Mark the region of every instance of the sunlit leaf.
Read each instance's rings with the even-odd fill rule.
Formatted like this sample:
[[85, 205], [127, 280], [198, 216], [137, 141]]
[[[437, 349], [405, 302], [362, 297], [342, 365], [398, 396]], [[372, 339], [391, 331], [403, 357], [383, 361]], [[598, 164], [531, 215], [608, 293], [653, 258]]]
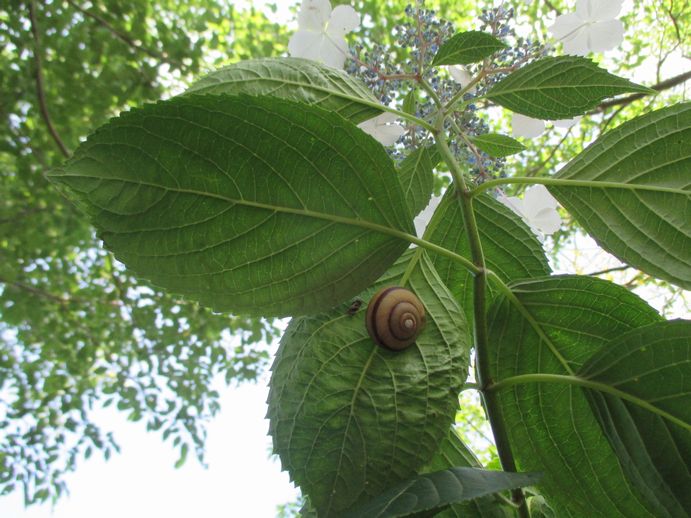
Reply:
[[445, 42], [439, 49], [433, 60], [433, 66], [446, 65], [469, 64], [478, 62], [507, 47], [504, 43], [490, 34], [480, 31], [469, 31], [458, 33]]
[[366, 86], [343, 71], [308, 59], [284, 57], [246, 60], [226, 66], [205, 76], [196, 82], [187, 90], [187, 94], [243, 94], [272, 96], [318, 106], [336, 112], [355, 123], [362, 122], [380, 114], [382, 110], [377, 107], [380, 103]]
[[586, 58], [573, 56], [545, 57], [514, 72], [491, 88], [485, 97], [517, 113], [540, 119], [564, 119], [581, 115], [593, 108], [605, 98], [625, 93], [654, 93], [650, 89], [611, 74]]
[[561, 179], [602, 182], [603, 188], [568, 186], [549, 186], [549, 190], [559, 201], [598, 242], [601, 246], [627, 263], [657, 277], [671, 281], [687, 289], [691, 286], [691, 103], [684, 103], [659, 110], [629, 121], [600, 138], [561, 170], [555, 177]]

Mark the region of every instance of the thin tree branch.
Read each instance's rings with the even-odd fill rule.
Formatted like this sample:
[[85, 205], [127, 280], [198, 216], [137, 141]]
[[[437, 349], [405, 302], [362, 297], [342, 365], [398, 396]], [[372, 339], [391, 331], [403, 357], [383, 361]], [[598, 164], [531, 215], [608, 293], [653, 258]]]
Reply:
[[107, 301], [109, 300], [88, 299], [67, 295], [58, 295], [54, 294], [32, 285], [17, 281], [11, 281], [0, 276], [0, 283], [2, 283], [32, 294], [58, 303], [65, 306], [71, 303], [86, 305], [91, 305], [95, 303], [99, 303], [114, 306], [120, 306], [124, 303], [118, 300]]
[[101, 16], [85, 9], [72, 0], [66, 0], [68, 4], [86, 16], [94, 20], [117, 38], [136, 50], [146, 53], [150, 56], [182, 69], [184, 66], [181, 62], [174, 60], [168, 57], [167, 53], [154, 50], [144, 46], [138, 43], [127, 34], [117, 29]]
[[0, 278], [0, 282], [14, 287], [30, 293], [53, 301], [63, 305], [73, 302], [83, 302], [67, 297], [62, 297], [24, 283], [14, 281], [10, 281], [1, 277]]
[[607, 128], [616, 118], [627, 105], [624, 104], [619, 106], [605, 121], [603, 117], [603, 122], [599, 129], [600, 134], [604, 133]]
[[545, 160], [528, 170], [525, 174], [526, 177], [530, 177], [535, 176], [543, 170], [550, 162], [557, 152], [561, 146], [570, 135], [573, 129], [571, 126], [556, 145], [553, 146]]
[[677, 17], [672, 11], [673, 5], [673, 1], [670, 2], [670, 8], [664, 9], [671, 20], [674, 27], [677, 39], [677, 46], [683, 43], [683, 40]]
[[624, 271], [631, 268], [631, 266], [626, 265], [622, 266], [614, 267], [594, 272], [586, 274], [588, 276], [596, 276], [619, 271]]
[[[625, 105], [629, 104], [648, 95], [643, 93], [638, 93], [626, 97], [615, 99], [601, 103], [592, 113], [600, 113], [611, 107]], [[691, 79], [691, 70], [658, 83], [650, 88], [658, 92], [666, 90], [682, 84], [689, 79]]]
[[35, 46], [34, 52], [35, 64], [35, 80], [40, 111], [49, 132], [58, 147], [65, 158], [69, 158], [70, 153], [54, 127], [49, 112], [46, 99], [42, 64], [40, 34], [38, 28], [36, 13], [36, 5], [35, 0], [29, 1], [29, 13], [31, 28]]

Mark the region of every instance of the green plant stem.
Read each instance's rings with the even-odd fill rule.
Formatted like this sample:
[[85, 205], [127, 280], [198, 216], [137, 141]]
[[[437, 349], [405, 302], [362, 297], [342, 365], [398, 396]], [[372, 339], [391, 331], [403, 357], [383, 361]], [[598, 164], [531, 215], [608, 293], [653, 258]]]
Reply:
[[[472, 261], [478, 271], [474, 274], [473, 289], [475, 349], [477, 357], [478, 383], [483, 395], [488, 416], [503, 469], [509, 472], [516, 472], [517, 468], [510, 445], [507, 431], [497, 393], [485, 389], [493, 384], [489, 366], [489, 345], [487, 327], [487, 272], [476, 219], [472, 205], [472, 191], [468, 189], [463, 173], [448, 146], [443, 129], [443, 117], [440, 117], [434, 134], [437, 146], [448, 166], [454, 180], [454, 186], [463, 216], [466, 234], [468, 237]], [[518, 508], [520, 518], [529, 518], [530, 514], [523, 492], [520, 488], [512, 491], [512, 499]]]
[[517, 385], [531, 383], [563, 383], [585, 387], [600, 392], [609, 394], [624, 400], [627, 400], [640, 407], [664, 418], [680, 426], [684, 429], [691, 431], [691, 424], [688, 423], [642, 399], [609, 385], [575, 375], [564, 375], [544, 373], [533, 373], [513, 376], [506, 378], [487, 387], [486, 390], [490, 392], [497, 392], [502, 389]]
[[[473, 78], [471, 80], [468, 84], [460, 89], [446, 104], [444, 108], [445, 115], [454, 111], [455, 106], [463, 97], [469, 91], [484, 78], [487, 74], [486, 70], [484, 69]], [[477, 97], [472, 100], [475, 102], [480, 99], [480, 97]]]
[[516, 177], [510, 178], [503, 178], [487, 181], [476, 187], [471, 191], [471, 196], [476, 196], [483, 192], [501, 185], [514, 184], [537, 184], [567, 187], [605, 188], [620, 189], [639, 191], [663, 192], [684, 195], [688, 195], [688, 191], [681, 188], [661, 187], [662, 186], [600, 181], [572, 180], [568, 179], [554, 178]]
[[432, 87], [424, 79], [420, 78], [418, 82], [421, 86], [427, 93], [433, 101], [439, 110], [443, 108], [441, 101], [436, 93]]

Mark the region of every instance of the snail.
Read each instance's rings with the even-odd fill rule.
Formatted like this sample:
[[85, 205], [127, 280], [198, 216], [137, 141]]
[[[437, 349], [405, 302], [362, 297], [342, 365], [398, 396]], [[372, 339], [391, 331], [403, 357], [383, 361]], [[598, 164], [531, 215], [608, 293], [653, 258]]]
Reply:
[[416, 295], [410, 291], [401, 287], [389, 286], [381, 289], [372, 297], [367, 308], [366, 323], [368, 333], [375, 343], [386, 348], [397, 351], [402, 350], [413, 344], [425, 325], [425, 312], [424, 307]]

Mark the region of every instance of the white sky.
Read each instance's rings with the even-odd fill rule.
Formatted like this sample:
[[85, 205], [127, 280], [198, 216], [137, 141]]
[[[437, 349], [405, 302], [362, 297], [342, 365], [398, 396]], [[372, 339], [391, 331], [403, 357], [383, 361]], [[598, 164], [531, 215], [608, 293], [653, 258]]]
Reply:
[[31, 507], [25, 511], [20, 493], [0, 499], [0, 518], [133, 518], [154, 517], [177, 518], [264, 518], [275, 517], [276, 505], [296, 500], [298, 492], [289, 481], [287, 473], [280, 471], [280, 463], [269, 458], [271, 442], [267, 435], [269, 422], [265, 419], [268, 375], [256, 384], [244, 384], [235, 388], [227, 387], [221, 398], [221, 413], [208, 427], [207, 453], [208, 469], [202, 469], [191, 452], [185, 465], [176, 471], [173, 466], [177, 458], [170, 441], [163, 444], [160, 433], [146, 433], [144, 424], [128, 422], [123, 414], [111, 409], [95, 413], [95, 421], [106, 429], [113, 429], [123, 452], [114, 455], [106, 463], [97, 452], [89, 461], [80, 461], [75, 473], [66, 478], [71, 495], [60, 500], [53, 510], [50, 505]]

